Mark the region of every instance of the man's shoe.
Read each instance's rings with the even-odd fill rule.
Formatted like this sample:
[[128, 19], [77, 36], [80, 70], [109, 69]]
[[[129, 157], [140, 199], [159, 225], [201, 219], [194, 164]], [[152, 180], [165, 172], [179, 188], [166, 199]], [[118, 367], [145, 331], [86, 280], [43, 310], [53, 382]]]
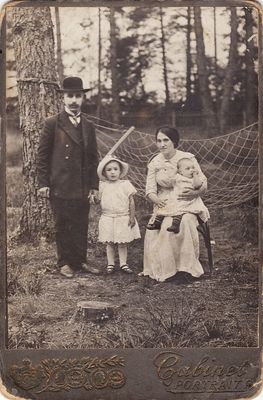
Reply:
[[70, 266], [69, 265], [65, 265], [60, 268], [60, 274], [68, 278], [72, 278], [74, 276], [74, 272]]
[[101, 271], [95, 267], [85, 264], [87, 263], [82, 263], [81, 265], [81, 269], [86, 272], [94, 274], [100, 274]]

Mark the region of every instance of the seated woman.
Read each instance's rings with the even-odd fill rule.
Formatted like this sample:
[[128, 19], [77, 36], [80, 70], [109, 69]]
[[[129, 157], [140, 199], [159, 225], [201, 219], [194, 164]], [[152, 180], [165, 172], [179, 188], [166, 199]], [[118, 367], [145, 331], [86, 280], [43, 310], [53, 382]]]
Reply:
[[[144, 248], [144, 268], [142, 274], [158, 281], [164, 281], [179, 272], [187, 273], [196, 278], [200, 277], [204, 272], [199, 260], [199, 238], [197, 229], [198, 223], [197, 216], [193, 213], [187, 213], [183, 214], [180, 224], [180, 231], [176, 234], [167, 230], [172, 224], [172, 216], [171, 203], [174, 198], [174, 178], [177, 173], [177, 165], [180, 159], [187, 158], [193, 162], [196, 170], [201, 178], [202, 182], [201, 186], [197, 189], [189, 188], [183, 191], [180, 195], [180, 200], [192, 200], [197, 198], [205, 192], [207, 188], [207, 180], [200, 168], [193, 154], [181, 151], [177, 149], [179, 141], [179, 133], [174, 127], [164, 126], [157, 129], [156, 136], [156, 141], [159, 153], [149, 162], [146, 186], [146, 196], [154, 205], [154, 210], [159, 209], [164, 216], [160, 225], [160, 229], [146, 230]], [[170, 214], [166, 214], [165, 209], [169, 204]]]

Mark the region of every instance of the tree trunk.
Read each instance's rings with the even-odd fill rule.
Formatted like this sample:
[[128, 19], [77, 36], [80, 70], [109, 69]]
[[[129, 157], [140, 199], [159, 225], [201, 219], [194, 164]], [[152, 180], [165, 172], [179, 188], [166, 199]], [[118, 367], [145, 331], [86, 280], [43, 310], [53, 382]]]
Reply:
[[168, 81], [167, 62], [166, 50], [165, 43], [165, 35], [163, 21], [163, 11], [161, 6], [160, 8], [160, 19], [161, 37], [160, 36], [162, 53], [163, 69], [163, 75], [165, 87], [165, 103], [166, 107], [169, 107], [170, 101], [170, 97]]
[[49, 207], [49, 202], [40, 198], [37, 193], [36, 156], [41, 129], [45, 118], [54, 114], [59, 111], [59, 102], [58, 94], [55, 89], [57, 84], [54, 49], [54, 41], [50, 11], [48, 7], [26, 8], [13, 7], [12, 14], [13, 37], [16, 63], [16, 68], [18, 84], [18, 92], [20, 112], [20, 123], [23, 136], [23, 168], [24, 200], [22, 208], [22, 216], [17, 234], [17, 238], [24, 240], [30, 240], [51, 234], [51, 215]]
[[117, 124], [119, 123], [120, 112], [119, 91], [118, 75], [117, 62], [116, 63], [117, 57], [117, 30], [115, 18], [115, 12], [113, 6], [110, 9], [110, 51], [111, 52], [110, 57], [111, 74], [112, 82], [112, 114], [113, 122]]
[[202, 110], [205, 117], [206, 124], [206, 128], [209, 134], [209, 136], [213, 136], [217, 130], [216, 115], [213, 109], [213, 103], [211, 93], [209, 87], [209, 83], [207, 65], [205, 53], [204, 39], [203, 34], [203, 30], [201, 16], [201, 7], [194, 7], [194, 23], [196, 39], [197, 61], [198, 76], [200, 93], [202, 105]]
[[218, 105], [219, 101], [218, 92], [218, 69], [217, 62], [218, 64], [217, 45], [217, 12], [216, 7], [213, 7], [213, 13], [214, 31], [214, 65], [215, 83], [215, 100], [216, 98], [215, 106], [215, 110], [217, 116], [218, 110]]
[[187, 7], [187, 27], [186, 38], [187, 42], [186, 49], [186, 104], [189, 104], [189, 102], [191, 98], [191, 52], [191, 7]]
[[254, 60], [256, 53], [253, 37], [253, 24], [254, 22], [252, 14], [252, 10], [246, 7], [244, 8], [245, 14], [245, 30], [246, 44], [247, 50], [245, 54], [246, 73], [245, 86], [245, 106], [246, 126], [256, 121], [257, 117], [257, 78], [254, 65]]
[[238, 52], [237, 51], [237, 40], [238, 42], [237, 34], [238, 22], [236, 8], [231, 6], [231, 13], [230, 24], [231, 28], [230, 39], [229, 58], [223, 83], [223, 87], [222, 100], [220, 110], [220, 129], [221, 133], [224, 133], [228, 122], [229, 112], [228, 112], [230, 105], [231, 95], [233, 87], [233, 78], [236, 71], [237, 59]]
[[57, 52], [56, 51], [57, 59], [57, 69], [60, 83], [62, 83], [62, 82], [64, 78], [64, 71], [62, 59], [61, 40], [60, 20], [59, 13], [59, 7], [55, 7], [55, 14], [56, 30], [56, 34]]
[[100, 118], [101, 116], [101, 71], [102, 67], [101, 63], [102, 55], [102, 45], [101, 40], [102, 42], [101, 33], [101, 10], [99, 7], [98, 12], [98, 86], [97, 105], [97, 117]]

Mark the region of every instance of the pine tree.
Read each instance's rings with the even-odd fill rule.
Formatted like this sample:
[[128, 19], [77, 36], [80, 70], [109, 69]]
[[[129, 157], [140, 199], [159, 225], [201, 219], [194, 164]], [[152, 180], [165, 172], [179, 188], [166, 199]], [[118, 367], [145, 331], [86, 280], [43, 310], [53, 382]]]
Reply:
[[209, 87], [209, 80], [207, 64], [205, 51], [203, 29], [201, 15], [201, 7], [194, 7], [194, 23], [196, 39], [197, 60], [197, 64], [199, 87], [202, 105], [202, 111], [205, 117], [206, 124], [206, 128], [209, 134], [209, 136], [213, 136], [217, 130], [216, 115], [213, 108], [213, 101]]
[[50, 9], [47, 7], [13, 7], [11, 13], [13, 32], [13, 40], [15, 53], [20, 113], [21, 128], [23, 136], [23, 172], [24, 200], [22, 210], [22, 216], [19, 229], [17, 235], [21, 240], [32, 239], [49, 235], [51, 231], [51, 215], [48, 202], [38, 197], [37, 189], [36, 157], [40, 134], [43, 124], [45, 118], [54, 114], [59, 111], [60, 101], [58, 94], [56, 90], [57, 80], [54, 49], [54, 42]]
[[233, 79], [236, 71], [237, 65], [237, 35], [238, 23], [237, 12], [235, 7], [231, 7], [230, 11], [231, 15], [230, 20], [231, 31], [230, 36], [230, 44], [229, 53], [228, 64], [225, 71], [225, 75], [223, 83], [223, 87], [221, 104], [219, 117], [220, 131], [224, 134], [228, 121], [229, 114], [228, 112], [230, 105], [231, 96], [233, 89]]
[[119, 81], [118, 70], [116, 60], [117, 62], [117, 29], [115, 15], [115, 10], [112, 6], [110, 9], [110, 62], [111, 72], [112, 88], [111, 92], [112, 98], [112, 116], [113, 122], [117, 124], [119, 123], [120, 113], [119, 89]]

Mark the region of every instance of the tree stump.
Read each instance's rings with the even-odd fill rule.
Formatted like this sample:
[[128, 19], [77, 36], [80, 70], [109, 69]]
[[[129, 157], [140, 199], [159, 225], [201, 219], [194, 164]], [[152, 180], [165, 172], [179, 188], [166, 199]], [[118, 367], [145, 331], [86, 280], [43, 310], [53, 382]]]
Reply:
[[94, 322], [105, 322], [111, 318], [113, 317], [114, 313], [118, 307], [107, 302], [95, 301], [81, 301], [77, 303], [77, 308], [79, 316], [83, 319], [86, 320]]

